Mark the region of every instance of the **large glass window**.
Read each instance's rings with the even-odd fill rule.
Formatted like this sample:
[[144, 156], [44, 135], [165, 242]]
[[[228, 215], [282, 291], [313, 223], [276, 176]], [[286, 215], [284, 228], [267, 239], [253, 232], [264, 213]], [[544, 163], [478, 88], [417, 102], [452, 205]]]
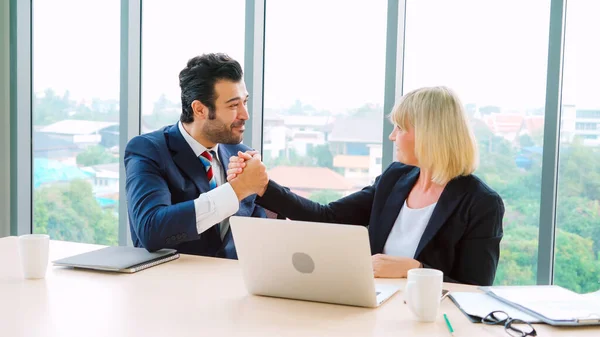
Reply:
[[181, 112], [181, 101], [178, 74], [186, 65], [188, 60], [204, 53], [219, 52], [226, 53], [244, 66], [245, 17], [245, 0], [172, 0], [170, 1], [144, 1], [142, 8], [142, 105], [141, 132], [145, 133], [178, 122]]
[[600, 44], [590, 42], [600, 40], [600, 23], [597, 19], [597, 15], [600, 11], [600, 2], [592, 0], [567, 0], [566, 16], [563, 88], [559, 159], [557, 214], [557, 222], [554, 279], [555, 283], [578, 292], [594, 291], [600, 289], [600, 95]]
[[32, 6], [33, 111], [32, 115], [33, 209], [33, 233], [48, 233], [52, 239], [114, 245], [118, 243], [119, 161], [119, 88], [120, 0], [89, 1], [67, 0], [34, 0]]
[[385, 61], [385, 46], [387, 1], [335, 1], [306, 0], [302, 1], [267, 1], [266, 12], [263, 157], [271, 178], [301, 195], [320, 202], [330, 202], [370, 184], [381, 171]]
[[500, 264], [496, 276], [495, 284], [535, 284], [536, 280], [542, 151], [550, 6], [550, 0], [523, 1], [517, 0], [480, 1], [476, 0], [407, 0], [404, 81], [404, 92], [425, 86], [444, 85], [456, 91], [463, 101], [475, 131], [480, 151], [480, 165], [475, 174], [501, 195], [506, 207], [504, 222], [504, 237], [501, 244]]
[[[550, 0], [454, 0], [407, 0], [405, 30], [403, 92], [424, 86], [445, 85], [455, 90], [462, 99], [478, 139], [481, 157], [477, 175], [502, 196], [506, 207], [500, 263], [495, 284], [535, 284], [536, 278], [541, 179]], [[329, 202], [364, 187], [381, 173], [383, 124], [387, 110], [383, 112], [387, 0], [355, 1], [332, 0], [268, 1], [266, 7], [263, 155], [270, 177], [301, 195], [320, 202]], [[32, 5], [32, 157], [33, 233], [47, 233], [54, 239], [113, 245], [118, 244], [120, 44], [121, 1], [33, 0]], [[593, 15], [600, 11], [600, 4], [593, 0], [567, 0], [567, 11], [559, 159], [557, 219], [554, 283], [581, 292], [598, 290], [600, 281], [600, 98], [600, 47], [596, 42], [600, 26]], [[245, 25], [245, 0], [142, 1], [142, 45], [141, 132], [149, 132], [178, 121], [181, 109], [178, 75], [190, 58], [208, 52], [225, 52], [244, 65]]]

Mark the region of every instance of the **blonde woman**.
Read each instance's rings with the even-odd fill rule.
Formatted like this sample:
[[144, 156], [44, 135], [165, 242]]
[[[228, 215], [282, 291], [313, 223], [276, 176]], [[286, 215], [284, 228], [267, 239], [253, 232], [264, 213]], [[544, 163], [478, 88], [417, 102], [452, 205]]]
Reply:
[[[388, 138], [396, 144], [396, 160], [376, 180], [374, 184], [330, 204], [322, 205], [298, 196], [273, 181], [269, 182], [255, 202], [260, 205], [290, 219], [368, 226], [375, 277], [406, 277], [408, 270], [414, 268], [434, 268], [443, 271], [446, 282], [453, 282], [478, 285], [489, 285], [493, 283], [499, 258], [499, 246], [503, 233], [502, 224], [504, 205], [499, 195], [473, 174], [478, 164], [478, 152], [475, 139], [461, 102], [452, 91], [444, 87], [432, 87], [415, 90], [402, 97], [389, 117], [395, 128]], [[234, 179], [243, 172], [245, 161], [251, 157], [246, 153], [238, 153], [229, 163], [228, 180]]]

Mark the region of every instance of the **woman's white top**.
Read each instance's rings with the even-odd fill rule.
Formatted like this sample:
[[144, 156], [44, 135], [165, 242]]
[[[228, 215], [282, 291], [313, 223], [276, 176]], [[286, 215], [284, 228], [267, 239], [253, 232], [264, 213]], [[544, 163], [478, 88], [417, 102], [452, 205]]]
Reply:
[[383, 254], [413, 258], [415, 254], [417, 247], [426, 228], [430, 218], [437, 203], [429, 205], [423, 208], [415, 209], [410, 209], [405, 201], [389, 235], [383, 250]]

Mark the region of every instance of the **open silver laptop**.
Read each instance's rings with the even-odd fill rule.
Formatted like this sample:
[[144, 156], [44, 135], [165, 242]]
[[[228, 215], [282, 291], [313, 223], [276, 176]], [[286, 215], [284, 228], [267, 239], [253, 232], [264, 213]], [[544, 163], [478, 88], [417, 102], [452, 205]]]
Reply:
[[366, 307], [377, 307], [399, 290], [399, 286], [375, 285], [367, 228], [359, 226], [233, 216], [230, 220], [231, 229], [247, 290], [250, 294]]

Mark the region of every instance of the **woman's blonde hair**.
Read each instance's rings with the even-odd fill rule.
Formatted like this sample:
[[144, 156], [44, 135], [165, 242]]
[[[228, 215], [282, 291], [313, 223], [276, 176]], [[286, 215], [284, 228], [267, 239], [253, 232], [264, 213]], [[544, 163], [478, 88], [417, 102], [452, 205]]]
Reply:
[[410, 92], [402, 97], [394, 108], [390, 116], [392, 123], [398, 126], [403, 130], [414, 129], [415, 137], [415, 155], [420, 168], [429, 170], [432, 174], [432, 181], [438, 184], [445, 184], [455, 177], [468, 175], [473, 173], [477, 167], [479, 159], [477, 144], [463, 106], [457, 95], [451, 90], [442, 86], [421, 88]]

